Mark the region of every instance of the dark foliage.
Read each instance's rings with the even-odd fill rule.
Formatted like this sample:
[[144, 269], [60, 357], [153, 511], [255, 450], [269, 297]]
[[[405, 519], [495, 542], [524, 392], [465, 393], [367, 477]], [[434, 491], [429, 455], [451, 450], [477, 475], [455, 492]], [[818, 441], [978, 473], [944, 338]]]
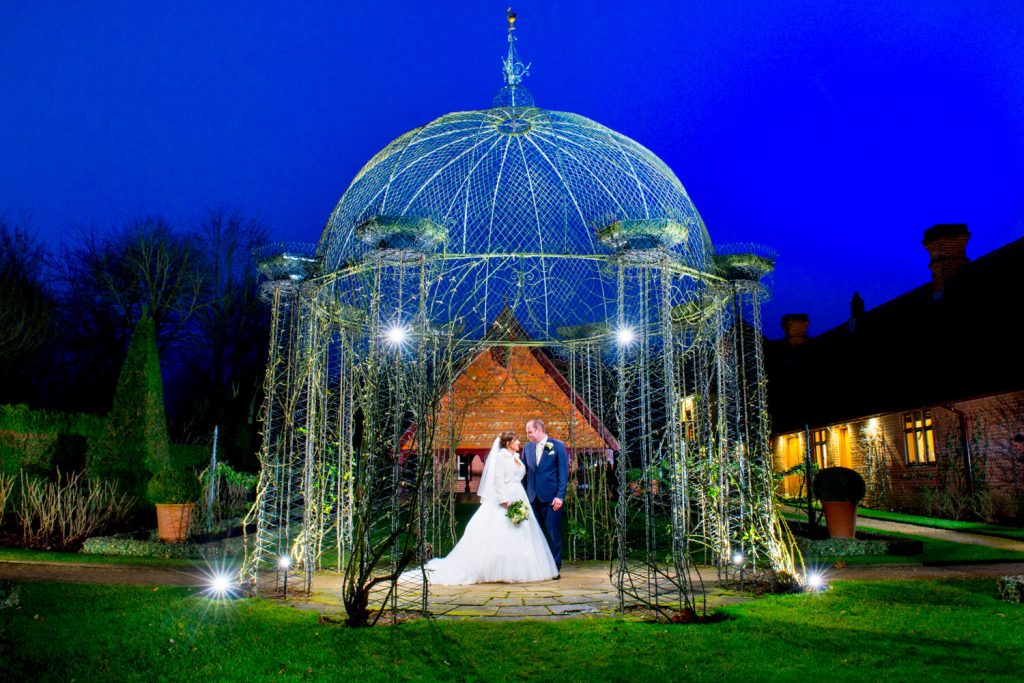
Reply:
[[137, 324], [122, 370], [114, 400], [114, 406], [107, 417], [103, 432], [89, 453], [88, 464], [90, 475], [119, 482], [121, 490], [140, 498], [149, 473], [159, 472], [170, 465], [169, 444], [163, 398], [163, 386], [156, 340], [155, 324], [152, 318], [144, 315]]
[[861, 475], [852, 469], [841, 467], [828, 467], [820, 470], [813, 479], [812, 490], [817, 499], [823, 501], [837, 501], [856, 502], [862, 500], [866, 493], [866, 485]]

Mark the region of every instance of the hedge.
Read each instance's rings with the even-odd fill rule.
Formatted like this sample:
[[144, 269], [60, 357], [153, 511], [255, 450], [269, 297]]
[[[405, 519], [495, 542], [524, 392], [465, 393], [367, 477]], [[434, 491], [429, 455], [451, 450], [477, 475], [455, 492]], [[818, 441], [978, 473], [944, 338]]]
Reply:
[[165, 544], [159, 541], [141, 540], [125, 537], [113, 536], [111, 537], [95, 537], [86, 540], [81, 551], [83, 554], [124, 556], [129, 557], [150, 557], [184, 559], [205, 559], [212, 560], [241, 554], [243, 550], [243, 537], [232, 537], [213, 542], [201, 544]]
[[27, 404], [0, 405], [0, 431], [7, 431], [25, 434], [68, 434], [94, 438], [102, 434], [104, 417], [85, 413], [72, 413], [44, 410], [33, 410]]
[[[61, 471], [82, 471], [86, 465], [87, 455], [103, 428], [104, 418], [96, 415], [30, 409], [26, 404], [13, 405], [0, 405], [0, 472], [16, 476], [21, 469], [34, 476], [52, 476], [58, 467]], [[210, 458], [210, 447], [204, 445], [170, 444], [169, 455], [172, 466], [200, 470], [207, 465]]]
[[840, 557], [874, 555], [887, 555], [889, 549], [888, 544], [881, 540], [864, 540], [853, 538], [834, 538], [814, 540], [801, 537], [796, 540], [803, 556], [822, 557]]

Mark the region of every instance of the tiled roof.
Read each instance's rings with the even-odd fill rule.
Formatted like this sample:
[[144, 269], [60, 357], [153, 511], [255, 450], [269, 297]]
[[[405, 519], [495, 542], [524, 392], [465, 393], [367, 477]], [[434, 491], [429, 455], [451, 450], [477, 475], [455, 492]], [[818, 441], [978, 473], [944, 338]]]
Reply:
[[830, 424], [848, 419], [1024, 389], [1024, 334], [1016, 331], [1024, 312], [1024, 239], [1019, 239], [964, 265], [947, 283], [942, 296], [935, 296], [931, 281], [864, 313], [859, 318], [811, 338], [796, 349], [781, 341], [766, 341], [766, 363], [774, 431], [783, 432], [803, 427]]

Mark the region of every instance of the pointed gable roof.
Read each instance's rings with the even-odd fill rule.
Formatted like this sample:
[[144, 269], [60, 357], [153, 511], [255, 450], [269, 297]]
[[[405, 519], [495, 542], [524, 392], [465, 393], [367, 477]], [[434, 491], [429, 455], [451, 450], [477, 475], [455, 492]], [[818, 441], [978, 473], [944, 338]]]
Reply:
[[502, 430], [522, 431], [527, 421], [536, 417], [545, 421], [548, 433], [578, 450], [619, 450], [619, 443], [571, 386], [548, 356], [539, 348], [513, 345], [531, 339], [507, 307], [493, 323], [487, 336], [494, 344], [482, 351], [466, 365], [440, 403], [438, 413], [442, 422], [438, 434], [451, 433], [452, 426], [459, 439], [456, 449], [464, 451], [487, 451]]

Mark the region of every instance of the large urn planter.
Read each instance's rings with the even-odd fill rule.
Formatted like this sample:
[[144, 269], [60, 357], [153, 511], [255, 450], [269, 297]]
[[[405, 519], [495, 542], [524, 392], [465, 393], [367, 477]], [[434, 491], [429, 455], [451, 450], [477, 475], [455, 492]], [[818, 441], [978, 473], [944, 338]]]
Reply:
[[825, 516], [828, 533], [830, 538], [855, 538], [857, 502], [844, 501], [821, 501]]
[[168, 543], [181, 543], [187, 538], [191, 522], [192, 515], [195, 508], [195, 503], [186, 503], [182, 504], [156, 504], [159, 540]]
[[863, 499], [866, 493], [865, 483], [861, 475], [852, 469], [841, 467], [833, 467], [820, 470], [814, 478], [812, 485], [813, 494], [821, 502], [825, 515], [829, 538], [854, 538], [856, 527], [856, 511], [859, 501]]
[[196, 501], [201, 493], [198, 480], [192, 472], [182, 469], [167, 467], [152, 477], [147, 486], [147, 496], [156, 507], [159, 537], [161, 541], [169, 543], [181, 543], [187, 538]]

